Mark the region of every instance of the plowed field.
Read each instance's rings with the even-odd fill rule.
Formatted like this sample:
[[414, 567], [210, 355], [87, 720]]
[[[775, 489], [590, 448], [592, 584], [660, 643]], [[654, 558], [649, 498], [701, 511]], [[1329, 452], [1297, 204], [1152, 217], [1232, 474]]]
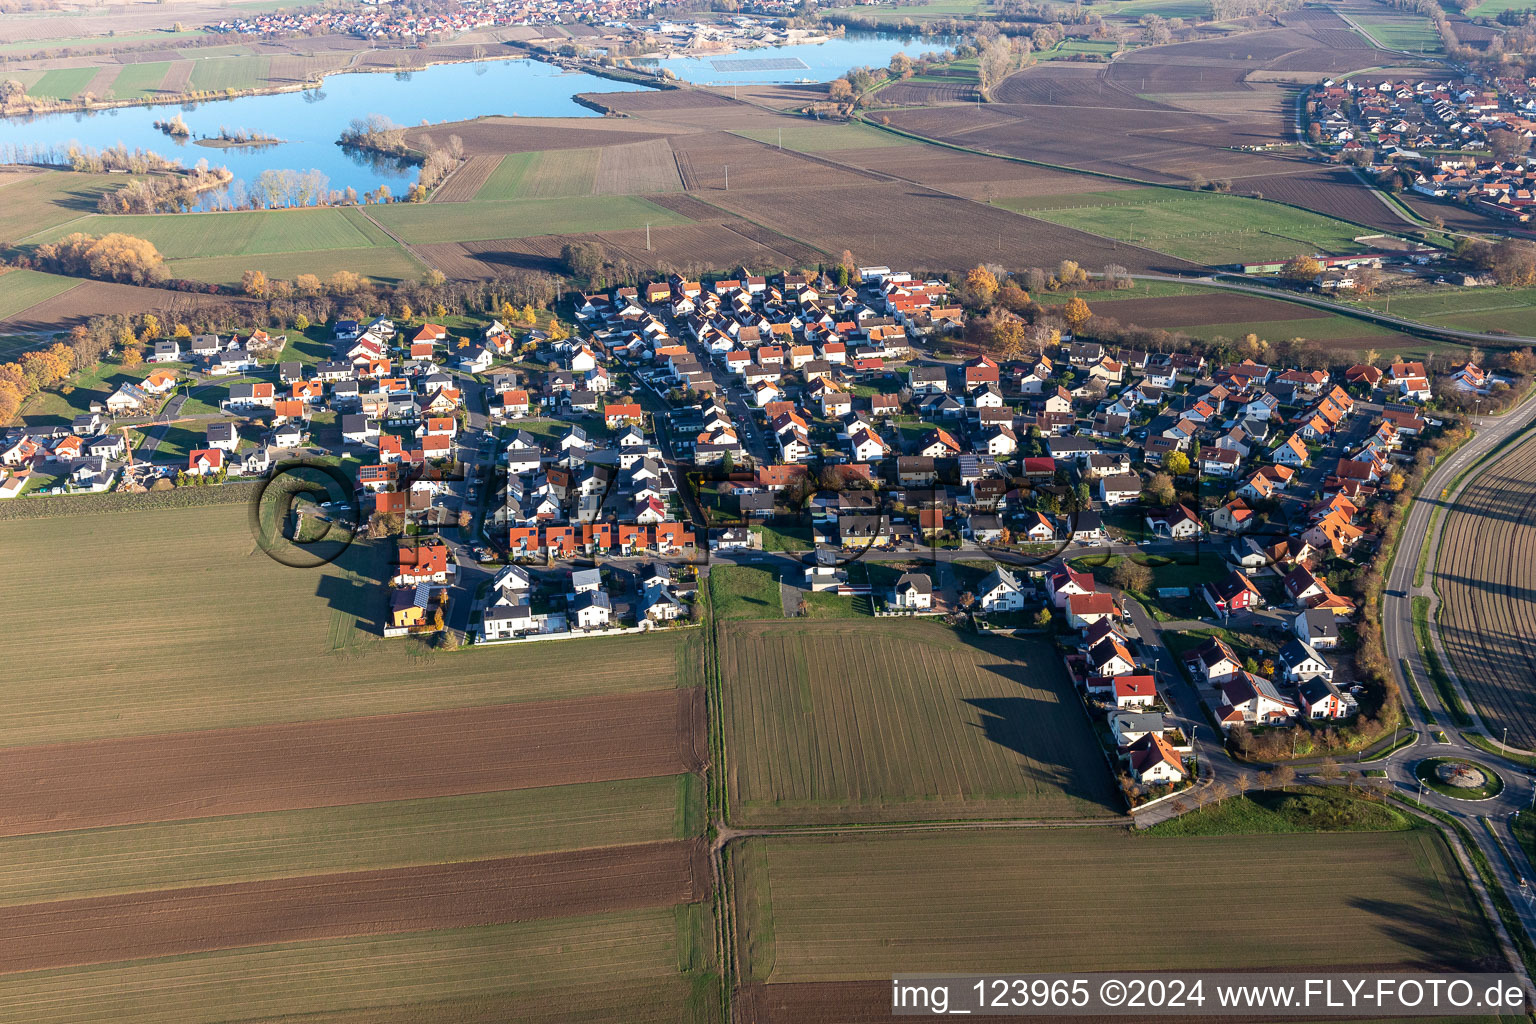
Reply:
[[1536, 745], [1536, 566], [1536, 440], [1528, 440], [1491, 464], [1465, 487], [1447, 512], [1435, 572], [1440, 597], [1439, 630], [1452, 666], [1494, 734], [1507, 725], [1511, 744], [1528, 749]]
[[301, 877], [10, 907], [0, 921], [0, 972], [19, 972], [288, 942], [481, 926], [677, 904], [701, 899], [707, 892], [709, 873], [704, 846], [696, 841], [679, 841], [472, 862]]
[[697, 768], [703, 733], [702, 703], [698, 689], [678, 689], [609, 697], [142, 737], [0, 750], [0, 834], [9, 835], [304, 807], [328, 806], [679, 773]]

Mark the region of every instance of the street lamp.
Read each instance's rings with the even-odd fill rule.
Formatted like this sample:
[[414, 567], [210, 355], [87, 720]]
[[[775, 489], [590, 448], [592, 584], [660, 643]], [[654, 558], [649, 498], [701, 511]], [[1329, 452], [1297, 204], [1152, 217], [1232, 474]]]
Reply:
[[1423, 796], [1425, 785], [1424, 781], [1420, 778], [1419, 792], [1417, 802], [1421, 808], [1423, 805]]

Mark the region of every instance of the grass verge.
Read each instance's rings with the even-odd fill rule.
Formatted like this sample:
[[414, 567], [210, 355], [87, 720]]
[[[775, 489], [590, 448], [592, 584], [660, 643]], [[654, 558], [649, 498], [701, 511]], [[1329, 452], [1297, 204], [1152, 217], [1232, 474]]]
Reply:
[[1472, 724], [1472, 719], [1462, 702], [1433, 645], [1429, 631], [1428, 616], [1429, 599], [1425, 596], [1412, 597], [1412, 614], [1415, 639], [1431, 675], [1431, 679], [1442, 703], [1455, 725], [1464, 727]]

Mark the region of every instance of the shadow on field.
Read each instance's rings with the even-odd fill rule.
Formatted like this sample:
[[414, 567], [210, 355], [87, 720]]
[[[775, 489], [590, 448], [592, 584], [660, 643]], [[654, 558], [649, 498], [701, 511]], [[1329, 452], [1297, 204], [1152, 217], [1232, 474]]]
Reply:
[[1443, 918], [1421, 905], [1364, 897], [1350, 897], [1346, 905], [1370, 914], [1379, 919], [1381, 930], [1400, 945], [1422, 954], [1422, 959], [1405, 960], [1402, 966], [1435, 971], [1498, 971], [1508, 969], [1495, 949], [1488, 948], [1478, 956], [1471, 947], [1491, 941], [1491, 936], [1474, 936], [1452, 926]]
[[[1095, 786], [1073, 765], [1054, 760], [1060, 749], [1057, 741], [1044, 741], [1041, 723], [1059, 711], [1059, 704], [1026, 697], [993, 697], [989, 698], [967, 698], [964, 702], [982, 711], [982, 719], [978, 726], [989, 740], [1028, 759], [1018, 767], [1030, 782], [1044, 788], [1058, 788], [1070, 795], [1089, 801], [1102, 803], [1106, 799], [1103, 786]], [[1004, 672], [1010, 666], [985, 666], [995, 671]], [[1082, 742], [1091, 742], [1091, 737], [1085, 735]]]
[[348, 547], [334, 564], [351, 574], [345, 577], [333, 571], [324, 572], [317, 583], [316, 595], [327, 601], [330, 608], [356, 618], [360, 628], [382, 633], [387, 604], [384, 587], [390, 576], [390, 544], [362, 539]]

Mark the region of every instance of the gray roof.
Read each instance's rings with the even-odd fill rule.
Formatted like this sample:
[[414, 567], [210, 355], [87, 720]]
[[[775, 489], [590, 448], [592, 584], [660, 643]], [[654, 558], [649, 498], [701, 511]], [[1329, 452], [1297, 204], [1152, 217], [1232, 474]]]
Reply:
[[909, 591], [924, 595], [932, 595], [932, 582], [926, 574], [920, 573], [904, 573], [896, 582], [895, 589], [898, 594]]
[[572, 587], [587, 586], [601, 586], [601, 574], [598, 568], [576, 570], [572, 571]]

